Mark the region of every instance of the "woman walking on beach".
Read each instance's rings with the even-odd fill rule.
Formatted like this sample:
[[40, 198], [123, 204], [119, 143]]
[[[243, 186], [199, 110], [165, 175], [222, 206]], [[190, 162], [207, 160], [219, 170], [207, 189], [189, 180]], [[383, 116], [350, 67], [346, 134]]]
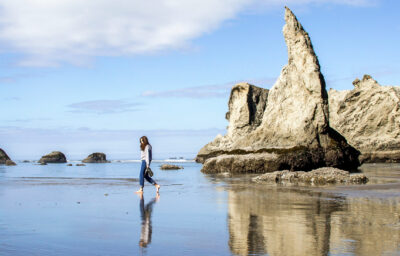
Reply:
[[140, 178], [139, 176], [140, 182], [140, 184], [141, 188], [135, 193], [143, 193], [144, 182], [144, 178], [145, 179], [156, 187], [156, 191], [158, 194], [160, 187], [152, 178], [147, 175], [146, 169], [150, 167], [150, 164], [152, 160], [152, 148], [146, 136], [142, 136], [140, 139], [141, 159]]

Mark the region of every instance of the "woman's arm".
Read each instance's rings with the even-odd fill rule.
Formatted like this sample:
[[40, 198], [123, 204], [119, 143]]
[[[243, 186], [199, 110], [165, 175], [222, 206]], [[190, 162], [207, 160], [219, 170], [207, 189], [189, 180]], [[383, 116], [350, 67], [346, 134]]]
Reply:
[[146, 167], [148, 168], [150, 165], [149, 149], [149, 145], [146, 145], [145, 150], [145, 155]]

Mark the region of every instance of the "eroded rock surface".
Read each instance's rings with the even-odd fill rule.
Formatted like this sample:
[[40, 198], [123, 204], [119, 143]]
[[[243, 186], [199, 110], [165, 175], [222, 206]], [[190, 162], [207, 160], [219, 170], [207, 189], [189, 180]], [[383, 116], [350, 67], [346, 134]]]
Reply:
[[106, 154], [98, 152], [97, 152], [89, 155], [88, 157], [81, 161], [84, 163], [108, 163], [111, 162], [106, 159]]
[[[283, 68], [277, 81], [269, 91], [263, 92], [266, 97], [265, 107], [260, 107], [265, 103], [259, 101], [255, 119], [254, 125], [246, 125], [249, 98], [247, 92], [237, 93], [237, 89], [242, 85], [233, 87], [229, 104], [228, 120], [229, 124], [227, 135], [218, 137], [199, 151], [196, 161], [204, 163], [202, 171], [206, 173], [225, 172], [268, 172], [287, 169], [294, 170], [309, 170], [326, 166], [337, 167], [343, 169], [353, 169], [359, 166], [358, 156], [359, 152], [348, 144], [344, 138], [329, 126], [328, 97], [325, 87], [325, 80], [320, 71], [320, 66], [312, 46], [310, 38], [292, 12], [286, 7], [285, 16], [286, 24], [283, 29], [283, 33], [288, 49], [289, 63]], [[265, 109], [261, 115], [261, 109]]]
[[6, 164], [7, 159], [8, 160], [11, 160], [7, 154], [4, 150], [0, 148], [0, 164]]
[[333, 184], [337, 183], [360, 184], [364, 184], [368, 182], [368, 179], [365, 174], [351, 174], [347, 171], [342, 170], [335, 168], [328, 167], [325, 167], [307, 172], [301, 171], [291, 172], [287, 170], [281, 171], [277, 171], [270, 173], [266, 173], [262, 175], [256, 177], [252, 180], [259, 182], [263, 181], [268, 182], [274, 182], [278, 183], [282, 182], [293, 183], [321, 184]]
[[356, 79], [353, 83], [355, 89], [343, 91], [329, 90], [330, 125], [344, 136], [352, 146], [360, 150], [362, 154], [359, 159], [363, 162], [400, 162], [400, 88], [395, 86], [381, 86], [370, 75], [365, 75], [362, 80]]
[[226, 118], [229, 123], [226, 136], [217, 136], [215, 140], [209, 143], [201, 149], [197, 156], [196, 160], [203, 163], [205, 159], [218, 154], [216, 152], [230, 148], [233, 143], [239, 138], [244, 136], [253, 131], [261, 124], [265, 109], [269, 90], [252, 85], [248, 83], [239, 83], [232, 88], [228, 105], [229, 110], [226, 114]]
[[42, 164], [53, 163], [67, 163], [65, 155], [62, 152], [58, 151], [54, 151], [46, 155], [41, 157], [41, 158], [38, 162]]

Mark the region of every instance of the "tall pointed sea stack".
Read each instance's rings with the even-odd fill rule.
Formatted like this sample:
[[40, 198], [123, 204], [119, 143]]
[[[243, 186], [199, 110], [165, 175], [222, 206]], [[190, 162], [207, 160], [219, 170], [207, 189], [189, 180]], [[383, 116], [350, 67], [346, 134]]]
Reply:
[[[204, 163], [202, 171], [207, 173], [222, 172], [256, 172], [260, 173], [286, 169], [295, 170], [309, 170], [320, 167], [329, 166], [345, 169], [356, 169], [359, 165], [358, 157], [359, 152], [348, 144], [344, 138], [329, 126], [329, 113], [328, 98], [324, 78], [320, 71], [320, 66], [309, 37], [290, 9], [286, 8], [285, 17], [286, 24], [283, 29], [283, 33], [288, 49], [288, 64], [283, 68], [277, 81], [267, 94], [267, 98], [262, 120], [254, 125], [244, 133], [231, 133], [233, 124], [231, 118], [227, 135], [218, 137], [212, 142], [203, 147], [198, 154], [197, 160]], [[250, 107], [249, 101], [254, 101], [244, 93], [238, 97], [232, 99], [232, 92], [229, 107], [229, 113], [244, 113], [235, 108], [243, 109], [240, 102]], [[252, 113], [254, 108], [244, 107]], [[239, 104], [231, 104], [232, 100]], [[263, 105], [257, 102], [256, 106]]]

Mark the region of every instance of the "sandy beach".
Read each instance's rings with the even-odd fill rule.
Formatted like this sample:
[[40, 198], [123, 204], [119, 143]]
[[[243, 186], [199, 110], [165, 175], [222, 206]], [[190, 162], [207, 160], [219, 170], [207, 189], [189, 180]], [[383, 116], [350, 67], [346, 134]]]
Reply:
[[[154, 164], [155, 177], [162, 186], [158, 199], [153, 187], [146, 184], [143, 201], [134, 192], [138, 185], [137, 177], [138, 163], [89, 164], [82, 167], [68, 167], [62, 164], [50, 164], [46, 166], [37, 166], [30, 163], [21, 163], [14, 167], [0, 166], [0, 255], [214, 255], [364, 255], [399, 254], [400, 224], [399, 220], [400, 204], [400, 164], [368, 165], [361, 167], [370, 178], [369, 185], [349, 186], [325, 186], [321, 187], [251, 183], [251, 175], [237, 177], [229, 175], [205, 175], [200, 172], [201, 165], [194, 163], [181, 163], [185, 169], [177, 171], [162, 171]], [[145, 238], [146, 244], [140, 243]]]

